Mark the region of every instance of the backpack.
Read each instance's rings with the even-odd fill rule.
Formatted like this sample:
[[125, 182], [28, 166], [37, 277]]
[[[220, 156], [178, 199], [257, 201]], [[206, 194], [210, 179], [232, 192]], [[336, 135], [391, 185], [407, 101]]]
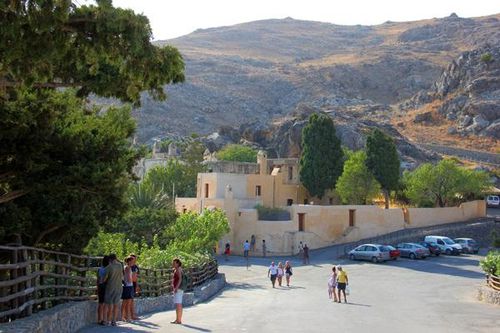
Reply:
[[186, 291], [191, 282], [191, 278], [186, 274], [183, 272], [181, 276], [181, 280], [180, 289], [184, 291]]

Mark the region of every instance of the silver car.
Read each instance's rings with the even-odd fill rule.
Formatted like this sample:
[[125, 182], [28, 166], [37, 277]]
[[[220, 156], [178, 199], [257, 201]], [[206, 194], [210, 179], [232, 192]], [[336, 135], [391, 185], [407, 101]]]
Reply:
[[372, 263], [377, 263], [386, 261], [391, 260], [390, 255], [390, 249], [386, 246], [378, 244], [364, 244], [357, 247], [349, 252], [349, 259], [354, 260], [366, 260], [374, 262]]
[[419, 244], [413, 243], [401, 243], [396, 246], [397, 249], [400, 250], [400, 256], [403, 257], [408, 257], [411, 259], [415, 259], [419, 258], [424, 259], [429, 256], [430, 256], [430, 251], [426, 248]]
[[461, 245], [463, 254], [464, 253], [472, 253], [477, 254], [479, 250], [479, 246], [477, 242], [473, 239], [469, 238], [457, 238], [453, 240], [455, 241], [455, 242]]

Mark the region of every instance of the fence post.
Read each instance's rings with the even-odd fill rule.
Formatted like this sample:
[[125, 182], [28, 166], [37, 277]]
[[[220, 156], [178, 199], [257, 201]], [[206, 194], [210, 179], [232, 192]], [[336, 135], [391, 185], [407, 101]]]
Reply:
[[[17, 249], [13, 249], [12, 251], [11, 258], [11, 263], [13, 264], [17, 264], [18, 260], [18, 254]], [[10, 270], [10, 279], [14, 281], [17, 277], [17, 269], [15, 268]], [[13, 309], [17, 309], [19, 305], [18, 299], [16, 298], [15, 298], [11, 300], [11, 308]], [[13, 294], [17, 292], [18, 290], [18, 284], [15, 284], [11, 286], [11, 293]], [[13, 315], [14, 319], [18, 315]]]
[[[25, 262], [29, 261], [28, 251], [27, 249], [23, 249], [22, 254], [22, 261]], [[25, 281], [24, 286], [25, 290], [31, 288], [32, 284], [31, 283], [32, 281], [33, 280], [29, 279]], [[25, 266], [25, 267], [21, 269], [21, 272], [22, 276], [27, 276], [29, 271], [28, 266]], [[32, 314], [32, 305], [29, 305], [25, 310], [25, 315], [28, 316]], [[21, 302], [24, 304], [30, 297], [26, 295], [21, 297]]]

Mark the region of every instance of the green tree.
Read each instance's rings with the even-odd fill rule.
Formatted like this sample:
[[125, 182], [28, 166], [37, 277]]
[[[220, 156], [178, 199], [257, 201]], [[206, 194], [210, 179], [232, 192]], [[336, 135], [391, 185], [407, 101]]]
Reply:
[[366, 148], [366, 164], [368, 168], [380, 185], [385, 199], [385, 208], [389, 209], [389, 199], [390, 191], [398, 188], [400, 176], [400, 162], [395, 143], [393, 139], [378, 129], [376, 129], [367, 137]]
[[225, 161], [247, 162], [251, 162], [255, 163], [257, 158], [257, 151], [250, 147], [242, 145], [236, 144], [229, 144], [217, 152], [217, 159]]
[[366, 153], [363, 151], [359, 151], [355, 152], [350, 152], [344, 166], [343, 172], [337, 181], [336, 190], [344, 204], [369, 204], [380, 192], [380, 185], [368, 169], [366, 165]]
[[342, 171], [344, 156], [339, 137], [337, 139], [335, 128], [332, 120], [327, 114], [314, 114], [310, 116], [308, 124], [304, 128], [302, 134], [302, 153], [300, 159], [300, 178], [302, 183], [312, 196], [316, 196], [322, 198], [326, 190], [333, 189]]
[[127, 10], [112, 7], [111, 1], [98, 0], [97, 5], [78, 6], [69, 1], [15, 0], [0, 3], [0, 41], [0, 114], [0, 221], [0, 243], [15, 241], [30, 245], [43, 245], [49, 242], [66, 250], [79, 251], [100, 226], [127, 210], [125, 193], [132, 176], [132, 168], [140, 153], [131, 147], [130, 140], [136, 125], [130, 115], [130, 107], [101, 109], [89, 105], [85, 98], [90, 94], [115, 98], [138, 104], [141, 91], [147, 90], [154, 98], [165, 98], [163, 85], [184, 80], [184, 64], [179, 52], [173, 47], [160, 48], [151, 44], [151, 31], [147, 18]]
[[485, 172], [469, 170], [458, 166], [456, 161], [445, 159], [440, 161], [436, 166], [429, 163], [423, 164], [418, 168], [412, 172], [404, 172], [403, 180], [405, 187], [405, 193], [413, 204], [420, 206], [428, 206], [430, 202], [436, 206], [443, 207], [458, 204], [464, 201], [481, 195], [485, 190], [491, 186], [491, 181]]

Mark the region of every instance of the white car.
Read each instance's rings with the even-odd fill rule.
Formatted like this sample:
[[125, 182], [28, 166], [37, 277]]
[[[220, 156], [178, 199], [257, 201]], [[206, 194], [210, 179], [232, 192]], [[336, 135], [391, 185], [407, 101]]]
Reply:
[[496, 208], [500, 207], [500, 197], [497, 195], [490, 195], [486, 198], [486, 202], [488, 207], [492, 207]]
[[448, 237], [442, 236], [436, 236], [432, 235], [430, 236], [425, 236], [424, 240], [425, 242], [429, 242], [436, 243], [439, 247], [440, 248], [442, 253], [449, 255], [455, 254], [458, 255], [462, 252], [462, 248], [460, 244], [458, 244]]

